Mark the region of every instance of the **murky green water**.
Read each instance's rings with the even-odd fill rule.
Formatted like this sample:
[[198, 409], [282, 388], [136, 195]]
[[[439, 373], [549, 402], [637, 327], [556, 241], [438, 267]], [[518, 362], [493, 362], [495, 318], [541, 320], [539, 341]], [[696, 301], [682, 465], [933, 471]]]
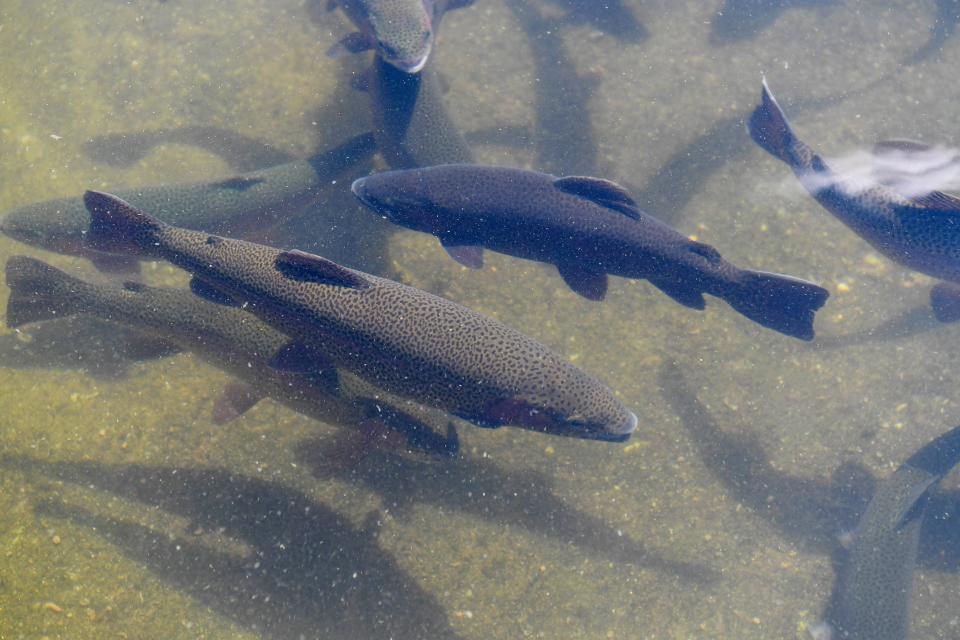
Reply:
[[[603, 176], [631, 186], [651, 212], [718, 248], [734, 263], [822, 282], [833, 294], [815, 323], [819, 338], [809, 345], [761, 329], [713, 298], [704, 313], [682, 308], [644, 282], [616, 280], [602, 305], [577, 298], [549, 267], [491, 254], [483, 271], [471, 272], [448, 260], [432, 237], [393, 231], [334, 186], [294, 240], [359, 268], [381, 271], [490, 314], [546, 343], [611, 384], [641, 419], [636, 435], [625, 445], [557, 439], [513, 429], [460, 428], [462, 458], [434, 462], [389, 451], [375, 452], [354, 467], [329, 470], [318, 452], [338, 431], [265, 401], [228, 426], [213, 425], [210, 410], [227, 376], [186, 355], [146, 363], [87, 365], [97, 376], [48, 355], [17, 367], [12, 344], [28, 347], [28, 336], [5, 337], [0, 372], [0, 638], [800, 638], [818, 620], [834, 579], [830, 556], [836, 532], [853, 526], [869, 490], [836, 470], [856, 464], [876, 477], [886, 476], [915, 449], [960, 421], [955, 374], [960, 326], [933, 326], [923, 312], [931, 280], [885, 261], [802, 192], [787, 168], [752, 144], [738, 121], [755, 105], [764, 73], [803, 139], [829, 157], [894, 136], [954, 144], [960, 42], [950, 37], [923, 61], [904, 63], [928, 41], [935, 1], [801, 3], [734, 41], [711, 40], [711, 23], [722, 2], [623, 1], [647, 33], [637, 42], [612, 37], [591, 23], [562, 20], [573, 1], [477, 0], [475, 6], [447, 15], [434, 53], [454, 119], [472, 142], [478, 161]], [[369, 128], [367, 97], [348, 86], [365, 59], [329, 60], [324, 51], [349, 28], [341, 14], [302, 0], [140, 0], [7, 1], [0, 5], [0, 210], [84, 191], [230, 176], [228, 161], [192, 145], [162, 144], [128, 167], [90, 158], [86, 142], [106, 134], [201, 126], [228, 129], [300, 158]], [[955, 638], [958, 566], [943, 540], [921, 544], [912, 638]], [[46, 254], [0, 237], [0, 259], [25, 252], [89, 277], [86, 261]], [[150, 283], [183, 284], [184, 275], [159, 263], [145, 271]], [[60, 341], [83, 351], [93, 338], [71, 326]]]

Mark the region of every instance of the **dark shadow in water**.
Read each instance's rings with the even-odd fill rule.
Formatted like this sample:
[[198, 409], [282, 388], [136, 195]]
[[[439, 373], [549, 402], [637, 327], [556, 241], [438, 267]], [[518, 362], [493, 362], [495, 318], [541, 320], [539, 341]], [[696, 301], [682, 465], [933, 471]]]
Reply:
[[710, 42], [715, 45], [722, 45], [754, 38], [778, 20], [782, 13], [790, 9], [826, 8], [836, 4], [836, 0], [726, 0], [720, 10], [715, 14], [711, 24]]
[[589, 24], [601, 31], [623, 42], [638, 43], [648, 36], [647, 29], [639, 21], [631, 10], [626, 7], [621, 0], [550, 0], [554, 4], [565, 8], [567, 12], [564, 21], [573, 24]]
[[0, 367], [14, 369], [78, 369], [97, 379], [117, 379], [125, 376], [133, 363], [172, 355], [180, 351], [177, 347], [118, 326], [112, 323], [89, 317], [74, 316], [29, 325], [21, 331], [29, 337], [25, 338], [16, 333], [0, 336]]
[[708, 130], [672, 155], [668, 160], [640, 191], [635, 192], [635, 198], [641, 209], [648, 210], [662, 220], [672, 224], [678, 222], [686, 206], [713, 174], [729, 160], [742, 156], [750, 150], [752, 143], [744, 127], [746, 114], [718, 120]]
[[839, 534], [855, 526], [873, 492], [874, 480], [866, 470], [856, 465], [845, 465], [830, 482], [790, 476], [775, 470], [753, 432], [723, 432], [713, 418], [707, 407], [700, 402], [675, 363], [666, 363], [659, 370], [659, 383], [664, 397], [680, 418], [706, 467], [730, 492], [734, 498], [767, 520], [785, 535], [808, 551], [829, 552]]
[[929, 37], [926, 43], [905, 60], [903, 64], [912, 65], [937, 57], [943, 48], [956, 32], [960, 17], [960, 0], [936, 0], [936, 14], [929, 31]]
[[809, 346], [814, 349], [823, 350], [866, 344], [879, 343], [902, 339], [919, 335], [944, 326], [944, 324], [938, 321], [928, 305], [924, 305], [907, 310], [873, 328], [856, 333], [835, 336], [827, 335], [818, 335], [815, 341]]
[[471, 132], [465, 132], [463, 137], [471, 147], [479, 145], [498, 146], [514, 149], [532, 150], [534, 146], [534, 135], [529, 127], [521, 125], [508, 125], [504, 126], [496, 126]]
[[128, 167], [143, 159], [157, 146], [168, 144], [180, 144], [198, 147], [216, 155], [226, 162], [234, 171], [247, 172], [278, 165], [293, 160], [293, 156], [270, 145], [233, 131], [210, 126], [188, 126], [180, 128], [110, 134], [96, 137], [85, 143], [83, 150], [88, 157], [96, 161], [118, 167]]
[[[844, 555], [837, 542], [839, 534], [854, 530], [875, 490], [876, 482], [871, 473], [856, 463], [843, 463], [828, 482], [812, 478], [794, 477], [776, 470], [750, 430], [745, 427], [732, 433], [722, 430], [688, 384], [676, 362], [661, 365], [659, 376], [661, 392], [681, 420], [706, 467], [733, 497], [778, 529], [783, 536], [807, 551], [828, 554], [838, 563]], [[931, 498], [921, 530], [918, 566], [934, 570], [960, 572], [960, 490], [937, 491]]]
[[524, 0], [507, 0], [506, 4], [514, 14], [527, 37], [534, 63], [535, 109], [536, 116], [534, 139], [537, 158], [535, 169], [557, 175], [596, 175], [598, 150], [590, 112], [589, 102], [600, 81], [593, 75], [577, 75], [576, 65], [568, 53], [554, 21], [545, 19]]
[[297, 447], [297, 460], [312, 470], [322, 480], [332, 473], [343, 476], [342, 480], [361, 483], [365, 488], [379, 494], [391, 511], [401, 517], [411, 504], [429, 504], [440, 511], [453, 510], [503, 526], [518, 527], [619, 563], [629, 563], [674, 575], [686, 581], [709, 583], [718, 577], [708, 566], [661, 556], [647, 549], [643, 543], [631, 539], [599, 519], [569, 506], [551, 492], [549, 478], [537, 472], [505, 469], [485, 459], [462, 458], [452, 463], [442, 464], [396, 456], [371, 456], [358, 466], [347, 469], [324, 466], [322, 440], [307, 440]]
[[[88, 462], [46, 462], [24, 457], [2, 456], [2, 465], [90, 487], [188, 518], [191, 532], [201, 530], [214, 534], [212, 543], [195, 534], [169, 535], [142, 524], [95, 513], [54, 500], [37, 505], [37, 510], [45, 515], [63, 517], [92, 528], [133, 559], [145, 565], [160, 578], [236, 623], [265, 637], [286, 640], [299, 637], [356, 640], [360, 638], [456, 638], [439, 603], [404, 572], [393, 558], [376, 544], [374, 524], [358, 530], [338, 514], [295, 489], [219, 469], [198, 469], [137, 465], [111, 465]], [[231, 545], [222, 543], [223, 535], [235, 539]]]

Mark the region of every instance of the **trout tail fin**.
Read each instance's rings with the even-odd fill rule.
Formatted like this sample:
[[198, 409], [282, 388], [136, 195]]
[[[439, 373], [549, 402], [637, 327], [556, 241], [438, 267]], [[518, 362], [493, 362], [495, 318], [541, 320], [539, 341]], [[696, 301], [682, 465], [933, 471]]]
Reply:
[[6, 310], [6, 320], [8, 328], [15, 328], [28, 323], [68, 316], [83, 312], [86, 308], [84, 291], [89, 285], [39, 260], [24, 256], [14, 256], [8, 259], [6, 266], [6, 282], [11, 291]]
[[789, 276], [771, 273], [746, 270], [742, 272], [739, 285], [734, 293], [724, 298], [733, 308], [746, 317], [761, 325], [789, 336], [808, 341], [813, 339], [814, 333], [813, 323], [816, 311], [822, 307], [830, 294], [827, 290], [810, 282]]
[[90, 228], [87, 241], [92, 249], [108, 253], [142, 256], [153, 256], [157, 246], [156, 237], [166, 224], [112, 194], [88, 190], [83, 197], [85, 205], [91, 216]]
[[789, 149], [794, 141], [795, 137], [783, 111], [770, 91], [765, 79], [762, 86], [761, 101], [752, 113], [747, 124], [748, 131], [752, 139], [760, 146], [772, 155], [785, 162], [789, 159]]

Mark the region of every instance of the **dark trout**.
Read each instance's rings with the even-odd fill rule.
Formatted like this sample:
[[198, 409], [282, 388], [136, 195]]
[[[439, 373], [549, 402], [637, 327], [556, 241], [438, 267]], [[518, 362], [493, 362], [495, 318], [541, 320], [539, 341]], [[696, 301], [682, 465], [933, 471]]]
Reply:
[[303, 373], [325, 370], [334, 363], [386, 390], [446, 410], [482, 426], [514, 425], [549, 433], [593, 439], [624, 441], [638, 422], [606, 386], [534, 340], [494, 320], [455, 303], [414, 288], [344, 267], [324, 258], [300, 251], [287, 251], [170, 226], [108, 194], [88, 191], [84, 198], [91, 213], [90, 242], [100, 250], [166, 259], [195, 275], [191, 285], [196, 294], [227, 304], [239, 304], [293, 339], [270, 359], [277, 369]]
[[431, 62], [418, 74], [403, 73], [377, 57], [363, 79], [363, 85], [370, 95], [374, 136], [380, 153], [391, 168], [398, 169], [474, 161], [469, 147], [447, 111], [440, 80]]
[[242, 383], [227, 386], [214, 411], [214, 421], [224, 422], [243, 413], [265, 397], [269, 397], [300, 413], [329, 424], [356, 427], [372, 421], [381, 423], [404, 436], [411, 447], [434, 454], [454, 455], [457, 451], [456, 433], [451, 430], [445, 438], [377, 396], [377, 391], [349, 374], [341, 375], [332, 368], [307, 375], [281, 372], [268, 366], [268, 359], [289, 340], [286, 336], [241, 310], [207, 303], [186, 290], [153, 288], [139, 283], [126, 283], [122, 286], [100, 285], [84, 282], [33, 258], [15, 255], [7, 261], [6, 280], [11, 293], [7, 306], [7, 326], [13, 329], [28, 323], [82, 314], [114, 322], [192, 352], [206, 362], [238, 378]]
[[831, 169], [820, 156], [795, 136], [781, 109], [764, 80], [760, 104], [749, 118], [748, 127], [751, 137], [764, 149], [790, 166], [801, 183], [821, 205], [883, 255], [904, 266], [948, 282], [936, 284], [931, 291], [931, 304], [938, 319], [945, 322], [960, 320], [960, 199], [938, 191], [908, 198], [879, 183], [867, 187], [851, 184]]
[[[236, 234], [269, 227], [288, 217], [314, 200], [333, 178], [354, 164], [371, 156], [375, 145], [371, 134], [364, 134], [308, 160], [300, 160], [211, 182], [179, 184], [118, 190], [124, 198], [157, 213], [163, 219], [173, 224]], [[110, 255], [93, 250], [83, 242], [90, 219], [81, 197], [57, 199], [23, 206], [10, 211], [0, 221], [0, 231], [21, 242], [46, 250], [89, 258], [103, 271], [136, 271], [137, 258]]]
[[723, 259], [714, 247], [691, 240], [648, 214], [639, 211], [630, 195], [619, 185], [599, 178], [555, 176], [512, 168], [474, 165], [447, 165], [414, 170], [384, 172], [356, 180], [351, 188], [361, 201], [399, 225], [436, 235], [452, 258], [473, 269], [482, 266], [482, 250], [486, 248], [517, 257], [555, 264], [566, 283], [577, 293], [594, 301], [605, 297], [608, 275], [646, 279], [680, 304], [696, 309], [705, 308], [704, 292], [723, 299], [743, 315], [764, 326], [805, 341], [814, 338], [813, 317], [828, 297], [826, 289], [792, 277], [741, 269]]
[[817, 632], [815, 637], [837, 640], [906, 640], [909, 636], [910, 612], [913, 572], [916, 561], [921, 525], [929, 497], [939, 482], [960, 460], [960, 426], [924, 446], [903, 463], [894, 474], [880, 483], [858, 526], [852, 547], [826, 612], [825, 622]]

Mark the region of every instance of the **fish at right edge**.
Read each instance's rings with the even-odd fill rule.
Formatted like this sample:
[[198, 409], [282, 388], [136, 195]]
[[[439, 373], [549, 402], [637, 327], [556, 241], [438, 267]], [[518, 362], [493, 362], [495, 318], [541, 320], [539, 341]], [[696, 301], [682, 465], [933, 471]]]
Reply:
[[850, 551], [836, 584], [822, 624], [811, 630], [816, 640], [905, 640], [909, 637], [911, 592], [922, 521], [929, 497], [940, 481], [960, 460], [960, 427], [956, 427], [927, 444], [912, 455], [889, 477], [881, 482], [858, 525]]
[[942, 322], [960, 321], [960, 198], [935, 190], [921, 196], [907, 197], [879, 183], [873, 184], [866, 188], [848, 183], [841, 175], [832, 170], [820, 156], [795, 136], [782, 111], [764, 80], [760, 104], [749, 118], [748, 129], [753, 140], [765, 150], [790, 166], [801, 183], [822, 206], [887, 258], [911, 269], [945, 281], [937, 284], [931, 290], [930, 299], [934, 314]]

